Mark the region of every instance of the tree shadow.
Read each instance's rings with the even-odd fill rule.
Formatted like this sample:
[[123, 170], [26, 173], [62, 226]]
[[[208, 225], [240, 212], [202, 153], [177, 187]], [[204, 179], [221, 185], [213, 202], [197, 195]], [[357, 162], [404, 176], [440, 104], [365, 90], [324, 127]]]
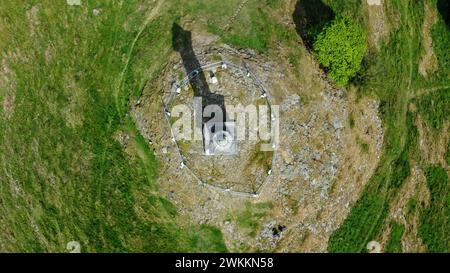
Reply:
[[[211, 129], [211, 133], [215, 133], [218, 130], [225, 130], [225, 123], [227, 120], [227, 115], [225, 107], [225, 101], [224, 96], [217, 94], [211, 92], [205, 75], [205, 71], [201, 70], [201, 65], [194, 51], [192, 43], [192, 33], [183, 29], [183, 28], [175, 22], [172, 27], [172, 44], [175, 51], [179, 52], [182, 59], [183, 65], [187, 75], [193, 72], [198, 74], [194, 77], [193, 77], [190, 82], [195, 97], [201, 97], [202, 105], [202, 114], [206, 107], [214, 105], [221, 107], [223, 122], [221, 118], [222, 128], [217, 128], [214, 125]], [[206, 123], [213, 118], [215, 118], [216, 113], [214, 111], [211, 117], [205, 117], [204, 115], [201, 123], [202, 129], [202, 133]], [[208, 73], [212, 73], [210, 70]], [[196, 123], [197, 125], [201, 124]]]
[[293, 20], [296, 26], [296, 30], [298, 34], [303, 40], [306, 46], [311, 50], [315, 37], [322, 31], [323, 27], [335, 18], [335, 14], [331, 8], [322, 2], [322, 0], [298, 0], [295, 7], [295, 10], [293, 14]]
[[447, 26], [450, 30], [450, 1], [448, 0], [438, 0], [437, 4], [437, 8]]

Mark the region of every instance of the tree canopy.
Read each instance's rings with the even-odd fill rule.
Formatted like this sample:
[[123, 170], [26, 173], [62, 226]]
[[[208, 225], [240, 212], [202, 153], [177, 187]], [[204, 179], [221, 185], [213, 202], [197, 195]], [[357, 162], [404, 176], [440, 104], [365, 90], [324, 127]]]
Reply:
[[346, 85], [351, 78], [357, 73], [360, 67], [367, 48], [366, 39], [366, 35], [362, 27], [355, 23], [348, 17], [334, 19], [328, 26], [327, 25], [317, 37], [313, 47], [317, 54], [319, 62], [328, 70], [329, 76], [337, 85], [342, 86]]

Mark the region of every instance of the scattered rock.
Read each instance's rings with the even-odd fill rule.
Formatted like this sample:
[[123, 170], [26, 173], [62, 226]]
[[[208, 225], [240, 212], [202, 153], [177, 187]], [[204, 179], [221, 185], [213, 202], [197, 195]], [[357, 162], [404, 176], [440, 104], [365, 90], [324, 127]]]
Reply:
[[301, 102], [300, 97], [296, 94], [294, 94], [285, 98], [283, 103], [281, 106], [281, 110], [284, 111], [288, 111], [292, 109], [292, 108], [299, 107]]
[[[326, 251], [328, 237], [341, 223], [358, 197], [377, 162], [367, 162], [358, 152], [360, 147], [349, 137], [354, 132], [347, 129], [348, 113], [354, 107], [345, 90], [332, 88], [326, 81], [319, 78], [314, 79], [322, 83], [302, 81], [302, 93], [298, 92], [298, 81], [295, 88], [289, 85], [294, 78], [289, 72], [284, 73], [284, 67], [267, 60], [253, 52], [237, 50], [225, 45], [212, 45], [204, 46], [206, 42], [202, 41], [195, 43], [195, 39], [202, 38], [203, 34], [194, 37], [194, 49], [201, 64], [212, 63], [211, 56], [234, 61], [244, 59], [252, 71], [256, 73], [277, 104], [281, 104], [280, 121], [280, 145], [274, 156], [272, 174], [265, 184], [263, 182], [267, 172], [258, 173], [259, 168], [254, 168], [249, 172], [253, 177], [253, 190], [262, 184], [263, 188], [258, 196], [243, 196], [224, 191], [222, 187], [215, 188], [199, 183], [197, 179], [186, 171], [179, 168], [180, 158], [173, 146], [160, 105], [155, 107], [161, 98], [153, 95], [155, 90], [171, 90], [171, 76], [176, 75], [172, 70], [184, 69], [182, 64], [177, 60], [167, 66], [161, 75], [161, 79], [149, 90], [143, 91], [146, 98], [133, 114], [143, 136], [154, 141], [154, 150], [166, 152], [158, 157], [164, 171], [157, 180], [163, 192], [168, 193], [179, 209], [180, 216], [188, 218], [197, 223], [210, 223], [220, 227], [227, 245], [232, 252], [242, 249], [256, 249], [268, 251]], [[256, 237], [249, 236], [248, 231], [237, 224], [229, 214], [239, 210], [250, 202], [256, 204], [268, 201], [274, 203], [271, 211], [258, 222]], [[229, 176], [236, 180], [243, 180], [225, 158], [220, 158], [218, 165], [207, 165], [205, 169], [216, 169], [203, 175], [206, 180], [216, 179], [221, 176]], [[364, 107], [367, 111], [366, 120], [361, 121], [359, 116], [355, 118], [357, 124], [354, 131], [365, 129], [358, 123], [373, 124], [373, 137], [383, 131], [378, 129], [377, 102]], [[224, 84], [220, 67], [217, 72], [218, 87]], [[217, 172], [221, 160], [228, 168], [226, 173]], [[246, 74], [241, 74], [236, 78], [245, 84]], [[195, 151], [195, 144], [189, 144], [186, 150]], [[359, 165], [365, 165], [361, 169], [365, 177], [356, 171]], [[308, 98], [308, 104], [303, 104], [300, 95]], [[175, 188], [178, 194], [171, 195], [170, 191]], [[192, 161], [200, 166], [204, 161]], [[190, 92], [181, 91], [181, 96]], [[278, 91], [271, 95], [270, 90]], [[285, 232], [288, 225], [290, 232]], [[227, 184], [229, 189], [234, 185]], [[341, 137], [337, 138], [337, 132]]]
[[294, 160], [294, 158], [290, 151], [286, 150], [282, 150], [281, 154], [282, 154], [283, 159], [286, 164], [292, 164]]

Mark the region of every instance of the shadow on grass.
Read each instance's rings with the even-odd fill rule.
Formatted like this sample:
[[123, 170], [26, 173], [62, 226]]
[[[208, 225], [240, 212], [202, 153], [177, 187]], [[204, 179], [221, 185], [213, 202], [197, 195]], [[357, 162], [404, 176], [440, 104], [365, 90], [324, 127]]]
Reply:
[[437, 5], [438, 10], [446, 24], [450, 31], [450, 1], [448, 0], [438, 0]]
[[293, 20], [296, 26], [297, 33], [303, 40], [308, 49], [311, 49], [314, 42], [315, 37], [319, 34], [325, 25], [326, 25], [336, 17], [332, 9], [320, 0], [298, 0], [295, 7], [295, 10], [293, 14]]

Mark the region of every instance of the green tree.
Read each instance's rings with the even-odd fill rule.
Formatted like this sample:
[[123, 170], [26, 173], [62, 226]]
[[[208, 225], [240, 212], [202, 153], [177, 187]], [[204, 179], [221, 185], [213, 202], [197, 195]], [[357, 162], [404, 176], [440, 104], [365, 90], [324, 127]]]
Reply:
[[366, 35], [362, 27], [352, 21], [351, 18], [343, 17], [334, 20], [318, 35], [313, 47], [317, 54], [319, 62], [328, 70], [329, 76], [337, 85], [342, 86], [346, 85], [350, 79], [357, 73], [360, 67], [367, 48], [366, 39]]

